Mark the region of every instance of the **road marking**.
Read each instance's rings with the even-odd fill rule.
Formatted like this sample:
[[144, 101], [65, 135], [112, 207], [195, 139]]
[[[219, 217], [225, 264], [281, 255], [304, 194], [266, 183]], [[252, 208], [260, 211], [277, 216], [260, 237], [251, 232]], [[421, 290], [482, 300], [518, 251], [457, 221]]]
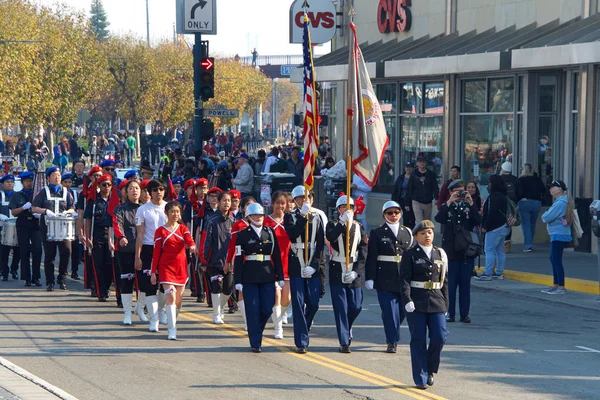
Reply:
[[6, 368], [16, 374], [38, 386], [51, 393], [61, 399], [66, 400], [77, 400], [77, 398], [68, 393], [61, 389], [51, 384], [37, 376], [27, 371], [2, 357], [0, 357], [0, 365]]
[[[263, 337], [263, 343], [267, 343], [283, 352], [304, 360], [362, 380], [383, 388], [420, 400], [447, 400], [447, 399], [429, 392], [425, 392], [398, 381], [393, 380], [377, 374], [312, 352], [302, 355], [295, 353], [295, 346], [289, 345], [273, 339]], [[247, 337], [246, 331], [228, 324], [218, 325], [213, 324], [212, 319], [189, 311], [182, 311], [180, 316], [188, 320], [199, 322], [214, 329], [221, 330], [238, 337], [243, 338]]]
[[590, 348], [583, 346], [575, 346], [575, 348], [581, 349], [579, 350], [543, 350], [546, 352], [563, 352], [582, 353], [600, 353], [600, 350], [598, 350]]
[[578, 348], [583, 350], [587, 350], [588, 352], [599, 353], [600, 353], [600, 350], [598, 350], [582, 346], [575, 346]]

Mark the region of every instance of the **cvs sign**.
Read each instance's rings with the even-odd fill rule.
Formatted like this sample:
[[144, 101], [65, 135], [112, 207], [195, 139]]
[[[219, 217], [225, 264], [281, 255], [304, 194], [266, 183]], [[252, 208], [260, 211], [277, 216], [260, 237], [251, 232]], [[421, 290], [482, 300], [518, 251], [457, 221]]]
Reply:
[[410, 30], [412, 19], [412, 15], [409, 8], [411, 5], [411, 0], [380, 0], [377, 9], [377, 19], [379, 31], [382, 33], [399, 32], [406, 32]]
[[[336, 26], [336, 11], [335, 6], [331, 0], [311, 0], [310, 5], [307, 9], [307, 15], [309, 19], [309, 25], [311, 41], [314, 44], [322, 44], [330, 41], [335, 34]], [[302, 6], [305, 0], [295, 0], [290, 7], [290, 43], [303, 43], [304, 9]]]

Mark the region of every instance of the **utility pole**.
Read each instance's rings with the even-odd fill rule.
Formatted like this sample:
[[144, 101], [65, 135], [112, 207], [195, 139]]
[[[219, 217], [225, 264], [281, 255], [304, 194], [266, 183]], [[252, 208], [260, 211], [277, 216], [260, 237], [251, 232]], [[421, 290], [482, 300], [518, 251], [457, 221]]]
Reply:
[[150, 31], [149, 12], [149, 0], [146, 0], [146, 8], [147, 26], [147, 43], [149, 47], [150, 45]]

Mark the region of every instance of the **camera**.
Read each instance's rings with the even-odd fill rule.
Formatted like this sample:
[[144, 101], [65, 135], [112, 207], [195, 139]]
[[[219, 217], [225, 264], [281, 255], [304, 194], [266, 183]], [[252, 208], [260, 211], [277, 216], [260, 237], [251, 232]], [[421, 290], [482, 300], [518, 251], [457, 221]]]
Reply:
[[458, 192], [458, 196], [461, 198], [464, 198], [466, 196], [467, 192], [464, 190]]

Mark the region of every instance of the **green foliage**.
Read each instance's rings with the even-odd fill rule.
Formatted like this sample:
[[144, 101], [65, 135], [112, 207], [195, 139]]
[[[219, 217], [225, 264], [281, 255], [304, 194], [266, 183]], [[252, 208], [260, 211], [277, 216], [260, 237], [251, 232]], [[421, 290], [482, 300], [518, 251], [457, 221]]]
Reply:
[[109, 36], [109, 32], [108, 28], [110, 24], [109, 23], [101, 0], [91, 0], [90, 21], [91, 28], [98, 40], [102, 41], [107, 39]]

